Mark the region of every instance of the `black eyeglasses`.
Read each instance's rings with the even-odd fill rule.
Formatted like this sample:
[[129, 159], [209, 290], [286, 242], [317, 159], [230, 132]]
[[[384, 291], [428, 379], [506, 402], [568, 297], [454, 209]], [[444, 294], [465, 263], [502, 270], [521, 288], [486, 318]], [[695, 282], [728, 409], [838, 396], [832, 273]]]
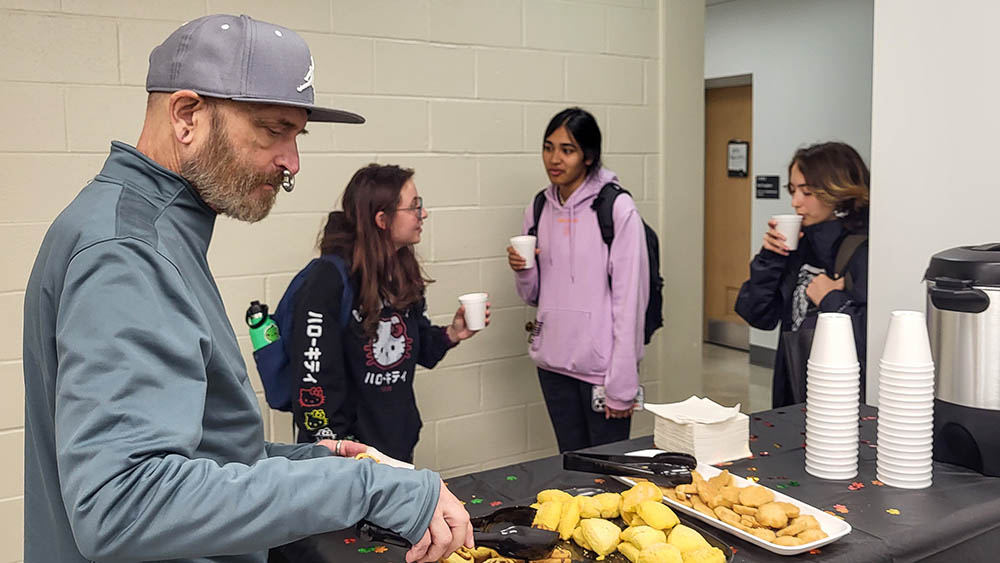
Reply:
[[424, 208], [423, 203], [422, 197], [417, 197], [416, 201], [414, 206], [402, 208], [397, 208], [396, 212], [397, 211], [415, 211], [418, 218], [422, 217]]

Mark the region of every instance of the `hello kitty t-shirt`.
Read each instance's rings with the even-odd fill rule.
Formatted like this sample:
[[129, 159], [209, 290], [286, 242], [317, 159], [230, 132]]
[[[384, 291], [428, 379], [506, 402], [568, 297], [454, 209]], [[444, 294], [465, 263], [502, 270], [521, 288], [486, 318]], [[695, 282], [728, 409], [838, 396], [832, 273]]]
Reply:
[[355, 302], [346, 327], [339, 324], [342, 290], [340, 274], [332, 264], [321, 260], [314, 267], [296, 295], [292, 336], [288, 347], [291, 375], [299, 383], [292, 410], [300, 443], [328, 439], [352, 438], [375, 447], [393, 458], [411, 462], [422, 424], [416, 404], [413, 388], [414, 372], [417, 364], [430, 369], [437, 364], [451, 346], [443, 327], [432, 325], [426, 315], [423, 301], [406, 310], [398, 310], [390, 306], [383, 307], [375, 336], [369, 339], [362, 333], [361, 318]]

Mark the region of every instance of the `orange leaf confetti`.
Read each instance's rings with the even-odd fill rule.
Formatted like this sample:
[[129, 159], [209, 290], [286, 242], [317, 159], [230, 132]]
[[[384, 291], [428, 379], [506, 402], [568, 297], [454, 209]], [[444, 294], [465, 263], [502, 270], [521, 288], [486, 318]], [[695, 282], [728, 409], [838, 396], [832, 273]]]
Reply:
[[759, 477], [755, 476], [748, 476], [747, 479], [754, 482], [759, 482]]
[[899, 515], [900, 513], [899, 509], [891, 508], [889, 509], [887, 509], [886, 512], [891, 515]]
[[885, 486], [883, 485], [885, 484], [878, 480], [872, 480], [871, 483], [872, 485], [879, 486]]
[[821, 550], [819, 549], [813, 549], [809, 551], [809, 554], [813, 555], [817, 555], [821, 553]]
[[384, 553], [388, 551], [388, 548], [384, 546], [376, 546], [374, 550], [375, 553]]
[[849, 513], [849, 511], [846, 506], [845, 506], [841, 504], [837, 504], [833, 506], [835, 510], [840, 513], [843, 514]]
[[599, 478], [595, 478], [594, 481], [597, 484], [603, 484], [606, 482], [605, 479]]

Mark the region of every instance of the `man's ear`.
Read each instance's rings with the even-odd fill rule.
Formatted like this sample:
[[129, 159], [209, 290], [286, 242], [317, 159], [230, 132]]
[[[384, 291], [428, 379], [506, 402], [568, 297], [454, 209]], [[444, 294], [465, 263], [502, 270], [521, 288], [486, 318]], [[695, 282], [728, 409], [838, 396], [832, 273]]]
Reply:
[[181, 90], [171, 94], [168, 103], [169, 115], [175, 138], [181, 144], [190, 145], [194, 140], [196, 130], [201, 127], [207, 131], [209, 124], [209, 109], [203, 98], [195, 92], [188, 90]]
[[374, 216], [375, 223], [380, 229], [385, 230], [388, 228], [388, 222], [386, 213], [384, 211], [380, 211]]

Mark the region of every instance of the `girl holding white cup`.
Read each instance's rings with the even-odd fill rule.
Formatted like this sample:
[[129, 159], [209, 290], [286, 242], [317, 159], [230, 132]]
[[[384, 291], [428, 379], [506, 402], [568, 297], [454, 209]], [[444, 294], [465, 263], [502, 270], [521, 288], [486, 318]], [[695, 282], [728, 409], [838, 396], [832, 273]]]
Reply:
[[805, 358], [794, 352], [804, 349], [806, 356], [818, 313], [823, 312], [845, 313], [851, 316], [863, 382], [866, 343], [869, 171], [859, 154], [851, 146], [838, 142], [827, 142], [799, 149], [790, 161], [787, 187], [797, 219], [787, 216], [773, 216], [763, 239], [762, 249], [750, 264], [750, 278], [741, 288], [734, 310], [754, 328], [772, 330], [780, 324], [782, 333], [776, 353], [771, 405], [776, 408], [804, 400]]
[[507, 248], [509, 265], [514, 270], [517, 293], [524, 301], [538, 308], [529, 339], [529, 354], [537, 365], [538, 377], [560, 451], [568, 451], [628, 439], [632, 412], [639, 393], [638, 364], [643, 355], [644, 325], [649, 289], [649, 263], [643, 224], [633, 199], [624, 194], [614, 199], [613, 216], [614, 236], [612, 246], [604, 242], [593, 203], [605, 184], [620, 184], [615, 173], [601, 166], [601, 132], [593, 116], [581, 108], [569, 108], [552, 117], [543, 136], [541, 156], [550, 183], [542, 190], [544, 200], [536, 226], [533, 203], [526, 208], [521, 233], [537, 232], [537, 246], [531, 239], [520, 238]]

